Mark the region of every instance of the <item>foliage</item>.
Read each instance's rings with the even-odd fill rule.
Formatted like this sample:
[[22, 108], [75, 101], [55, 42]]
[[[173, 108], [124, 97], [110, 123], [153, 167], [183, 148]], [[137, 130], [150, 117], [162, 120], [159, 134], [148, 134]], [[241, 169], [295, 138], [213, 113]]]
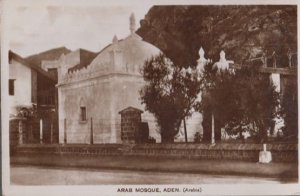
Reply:
[[200, 132], [195, 132], [194, 137], [194, 143], [200, 143], [202, 140], [202, 134], [201, 136]]
[[298, 134], [298, 104], [297, 85], [295, 81], [295, 83], [291, 83], [286, 85], [286, 89], [282, 99], [282, 111], [285, 123], [285, 125], [283, 129], [283, 132], [284, 136], [288, 137], [292, 137], [297, 140]]
[[275, 87], [266, 76], [258, 72], [257, 68], [245, 66], [240, 69], [237, 69], [234, 73], [228, 70], [218, 70], [211, 64], [206, 65], [204, 70], [201, 84], [204, 84], [202, 88], [203, 92], [202, 100], [197, 109], [202, 112], [205, 111], [212, 111], [215, 116], [222, 127], [225, 127], [226, 132], [231, 135], [235, 135], [239, 134], [242, 138], [242, 133], [247, 130], [251, 135], [255, 135], [259, 139], [266, 139], [267, 135], [267, 131], [271, 126], [273, 122], [273, 119], [277, 113], [276, 108], [279, 103], [279, 94], [275, 91]]
[[148, 143], [152, 143], [150, 144], [156, 143], [156, 139], [150, 136], [149, 135], [147, 142]]
[[37, 109], [36, 105], [28, 106], [19, 105], [19, 107], [18, 105], [16, 109], [17, 111], [17, 116], [22, 117], [29, 118], [27, 119], [32, 118], [36, 118], [37, 114]]
[[146, 105], [146, 110], [154, 114], [155, 117], [160, 128], [160, 132], [163, 143], [170, 142], [174, 142], [175, 135], [179, 132], [179, 128], [182, 120], [192, 114], [192, 109], [196, 102], [197, 96], [200, 91], [200, 86], [197, 78], [198, 76], [197, 70], [191, 68], [187, 69], [174, 65], [164, 54], [160, 54], [145, 62], [142, 73], [146, 84], [140, 92], [142, 103]]

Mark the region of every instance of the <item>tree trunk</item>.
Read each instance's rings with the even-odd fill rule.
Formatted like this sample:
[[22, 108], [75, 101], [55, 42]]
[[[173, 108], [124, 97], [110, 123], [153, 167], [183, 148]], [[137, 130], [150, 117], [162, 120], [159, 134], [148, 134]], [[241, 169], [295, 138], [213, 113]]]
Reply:
[[187, 133], [186, 124], [185, 118], [183, 118], [184, 128], [185, 138], [185, 142], [188, 143], [187, 137]]
[[222, 129], [220, 118], [222, 118], [218, 115], [214, 115], [215, 129], [214, 128], [215, 132], [215, 142], [220, 142], [221, 140], [221, 127]]
[[174, 136], [171, 134], [169, 133], [173, 133], [169, 131], [165, 132], [162, 131], [161, 134], [161, 143], [174, 143]]
[[203, 128], [203, 141], [205, 142], [209, 142], [210, 144], [211, 140], [211, 122], [212, 118], [211, 113], [209, 110], [205, 110], [205, 112], [204, 110], [202, 114], [203, 116], [202, 126]]

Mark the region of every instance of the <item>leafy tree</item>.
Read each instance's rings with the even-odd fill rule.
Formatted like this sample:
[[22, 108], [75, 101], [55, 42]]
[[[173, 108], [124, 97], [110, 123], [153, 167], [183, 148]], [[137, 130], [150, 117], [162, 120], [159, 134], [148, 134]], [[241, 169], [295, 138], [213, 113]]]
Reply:
[[246, 66], [241, 69], [237, 71], [235, 79], [234, 86], [237, 95], [240, 95], [239, 102], [239, 108], [243, 115], [238, 121], [236, 117], [227, 128], [227, 130], [234, 130], [235, 127], [240, 132], [247, 130], [251, 133], [256, 136], [257, 140], [262, 141], [267, 140], [267, 130], [271, 129], [273, 124], [274, 124], [273, 120], [276, 115], [279, 115], [278, 111], [279, 101], [279, 93], [275, 91], [275, 87], [270, 80], [268, 75], [264, 75], [258, 71], [257, 67], [250, 67]]
[[288, 137], [292, 137], [290, 138], [293, 139], [297, 140], [298, 136], [298, 99], [297, 86], [296, 82], [292, 82], [286, 85], [286, 89], [283, 95], [282, 102], [281, 107], [282, 105], [282, 111], [285, 123], [285, 125], [283, 129], [284, 136]]
[[146, 84], [140, 92], [142, 103], [146, 105], [146, 110], [154, 114], [155, 117], [160, 128], [162, 143], [170, 143], [174, 142], [174, 137], [178, 134], [180, 125], [182, 121], [185, 117], [189, 117], [192, 113], [192, 109], [196, 103], [197, 97], [200, 91], [200, 87], [198, 79], [198, 74], [197, 70], [191, 68], [187, 69], [174, 65], [163, 53], [158, 55], [145, 62], [142, 72]]
[[239, 112], [236, 106], [236, 96], [234, 96], [234, 88], [232, 88], [234, 81], [234, 74], [228, 70], [219, 70], [210, 63], [205, 66], [201, 77], [202, 91], [202, 98], [201, 102], [197, 106], [197, 110], [203, 114], [203, 120], [202, 125], [204, 130], [203, 137], [203, 141], [211, 141], [211, 128], [212, 114], [214, 115], [215, 133], [215, 140], [220, 142], [221, 138], [221, 127], [225, 125], [231, 118], [235, 114]]
[[[205, 68], [203, 75], [202, 81], [204, 91], [200, 105], [198, 109], [202, 112], [210, 114], [213, 113], [216, 119], [217, 129], [221, 127], [225, 127], [226, 132], [231, 135], [239, 135], [242, 139], [242, 134], [244, 131], [248, 131], [259, 140], [265, 140], [267, 137], [267, 130], [270, 129], [273, 123], [273, 119], [277, 113], [277, 107], [279, 103], [279, 95], [275, 90], [274, 86], [266, 75], [259, 73], [256, 67], [251, 67], [245, 66], [240, 69], [237, 69], [234, 73], [227, 70], [220, 70], [214, 69], [212, 65], [208, 64]], [[210, 134], [204, 134], [204, 139], [205, 141], [205, 136]], [[203, 122], [204, 125], [208, 122]]]

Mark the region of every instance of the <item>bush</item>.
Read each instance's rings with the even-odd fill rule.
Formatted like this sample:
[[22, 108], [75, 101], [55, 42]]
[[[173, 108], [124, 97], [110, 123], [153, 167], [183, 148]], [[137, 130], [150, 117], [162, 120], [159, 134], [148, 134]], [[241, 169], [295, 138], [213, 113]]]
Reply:
[[156, 139], [150, 136], [149, 135], [147, 142], [148, 143], [156, 143]]
[[203, 137], [200, 133], [201, 132], [196, 132], [194, 135], [194, 143], [200, 143], [201, 142]]

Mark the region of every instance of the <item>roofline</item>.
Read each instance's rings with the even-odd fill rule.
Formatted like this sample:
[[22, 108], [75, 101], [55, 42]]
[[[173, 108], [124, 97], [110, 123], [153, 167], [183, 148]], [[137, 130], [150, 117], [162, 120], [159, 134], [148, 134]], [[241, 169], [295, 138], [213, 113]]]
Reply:
[[135, 107], [131, 106], [129, 106], [124, 109], [118, 112], [120, 114], [121, 114], [125, 111], [129, 109], [133, 109], [140, 113], [144, 113], [144, 111]]
[[32, 69], [33, 69], [39, 73], [52, 81], [56, 83], [57, 82], [55, 78], [52, 77], [49, 73], [37, 66], [32, 65], [27, 62], [24, 58], [10, 50], [9, 51], [9, 62], [13, 59]]
[[24, 57], [24, 59], [28, 59], [39, 55], [44, 54], [53, 50], [61, 49], [65, 49], [69, 51], [69, 52], [65, 54], [67, 54], [73, 51], [68, 48], [64, 46], [59, 46], [61, 47], [51, 48], [53, 49], [48, 49], [44, 51], [40, 52], [36, 54], [32, 54], [26, 57]]
[[96, 54], [98, 53], [96, 52], [82, 48], [77, 48], [76, 50], [69, 52], [71, 53], [77, 51], [82, 51]]

